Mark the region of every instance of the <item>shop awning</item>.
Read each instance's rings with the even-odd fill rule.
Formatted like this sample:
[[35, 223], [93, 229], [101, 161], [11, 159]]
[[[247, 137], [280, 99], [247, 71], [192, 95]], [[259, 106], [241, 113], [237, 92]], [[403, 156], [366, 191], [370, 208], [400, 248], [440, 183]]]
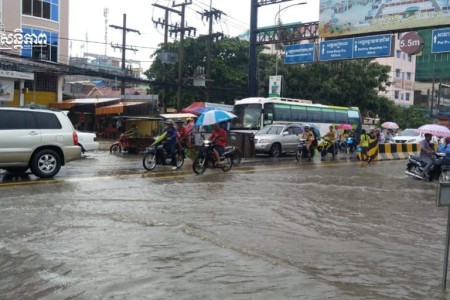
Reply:
[[197, 118], [197, 115], [190, 113], [169, 113], [167, 114], [160, 114], [160, 116], [166, 119], [175, 119], [192, 118]]
[[49, 104], [50, 107], [53, 108], [64, 110], [70, 109], [76, 105], [93, 104], [102, 104], [107, 103], [113, 101], [117, 101], [121, 99], [119, 98], [85, 98], [81, 99], [75, 99], [67, 100], [62, 102], [52, 103]]
[[181, 110], [182, 113], [194, 113], [195, 115], [197, 109], [201, 109], [205, 107], [205, 102], [194, 102], [187, 107]]
[[95, 113], [97, 115], [115, 114], [119, 114], [124, 113], [125, 106], [126, 107], [137, 105], [145, 104], [147, 102], [121, 102], [119, 103], [118, 103], [107, 106], [96, 108]]

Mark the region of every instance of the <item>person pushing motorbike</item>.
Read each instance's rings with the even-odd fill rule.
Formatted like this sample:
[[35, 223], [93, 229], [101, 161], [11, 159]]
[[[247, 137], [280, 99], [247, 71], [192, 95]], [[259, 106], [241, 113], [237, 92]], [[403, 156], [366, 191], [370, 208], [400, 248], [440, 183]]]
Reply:
[[227, 136], [226, 132], [221, 126], [218, 122], [214, 126], [212, 133], [209, 139], [215, 142], [215, 145], [213, 150], [216, 162], [216, 165], [220, 165], [220, 155], [222, 155], [225, 149], [226, 145]]
[[312, 155], [311, 156], [311, 151], [314, 151], [313, 146], [313, 144], [315, 140], [314, 134], [313, 133], [311, 129], [310, 131], [310, 126], [306, 125], [304, 127], [304, 131], [301, 136], [302, 139], [305, 139], [306, 144], [305, 145], [306, 151], [304, 157], [310, 158]]

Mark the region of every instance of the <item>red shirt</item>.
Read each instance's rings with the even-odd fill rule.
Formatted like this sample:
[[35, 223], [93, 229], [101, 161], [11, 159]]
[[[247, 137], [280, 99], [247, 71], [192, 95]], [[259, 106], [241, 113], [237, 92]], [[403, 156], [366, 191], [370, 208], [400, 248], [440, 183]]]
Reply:
[[178, 141], [181, 141], [183, 137], [185, 137], [187, 133], [187, 131], [185, 127], [180, 127], [178, 128], [177, 129]]
[[222, 128], [218, 129], [213, 129], [212, 133], [210, 137], [210, 140], [215, 140], [217, 146], [218, 145], [224, 147], [226, 147], [226, 142], [227, 136], [226, 131]]

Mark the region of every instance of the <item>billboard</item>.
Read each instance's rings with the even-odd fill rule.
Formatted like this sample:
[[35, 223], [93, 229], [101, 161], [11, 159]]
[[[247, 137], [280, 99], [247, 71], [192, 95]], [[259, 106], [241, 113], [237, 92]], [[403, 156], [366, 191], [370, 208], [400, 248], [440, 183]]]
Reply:
[[336, 37], [359, 34], [364, 34], [396, 30], [403, 30], [407, 31], [411, 28], [417, 28], [439, 26], [450, 24], [450, 5], [445, 1], [412, 0], [408, 1], [402, 0], [320, 0], [319, 29], [319, 37], [323, 38], [330, 37]]

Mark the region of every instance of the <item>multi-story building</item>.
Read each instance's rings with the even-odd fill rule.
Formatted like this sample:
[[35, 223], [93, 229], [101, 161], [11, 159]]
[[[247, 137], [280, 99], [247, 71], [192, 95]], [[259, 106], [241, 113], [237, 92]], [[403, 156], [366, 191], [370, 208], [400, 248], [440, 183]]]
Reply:
[[[45, 62], [51, 62], [67, 64], [69, 56], [68, 38], [69, 30], [69, 0], [0, 0], [0, 19], [1, 49], [6, 54], [10, 53], [32, 58]], [[0, 82], [3, 86], [7, 86], [9, 82], [14, 81], [14, 98], [6, 100], [0, 96], [0, 102], [5, 101], [10, 105], [19, 105], [38, 104], [45, 105], [62, 100], [63, 76], [46, 72], [44, 67], [41, 72], [25, 73], [17, 71], [16, 63], [12, 58], [7, 64], [7, 70], [0, 64]]]
[[394, 52], [392, 57], [378, 58], [374, 59], [380, 64], [390, 66], [391, 68], [390, 79], [391, 85], [386, 88], [386, 92], [381, 92], [380, 95], [384, 96], [393, 101], [398, 105], [408, 107], [414, 104], [414, 99], [416, 59], [415, 55], [411, 55], [403, 52], [400, 49], [400, 45], [399, 40], [404, 33], [399, 33], [395, 35], [395, 45]]

